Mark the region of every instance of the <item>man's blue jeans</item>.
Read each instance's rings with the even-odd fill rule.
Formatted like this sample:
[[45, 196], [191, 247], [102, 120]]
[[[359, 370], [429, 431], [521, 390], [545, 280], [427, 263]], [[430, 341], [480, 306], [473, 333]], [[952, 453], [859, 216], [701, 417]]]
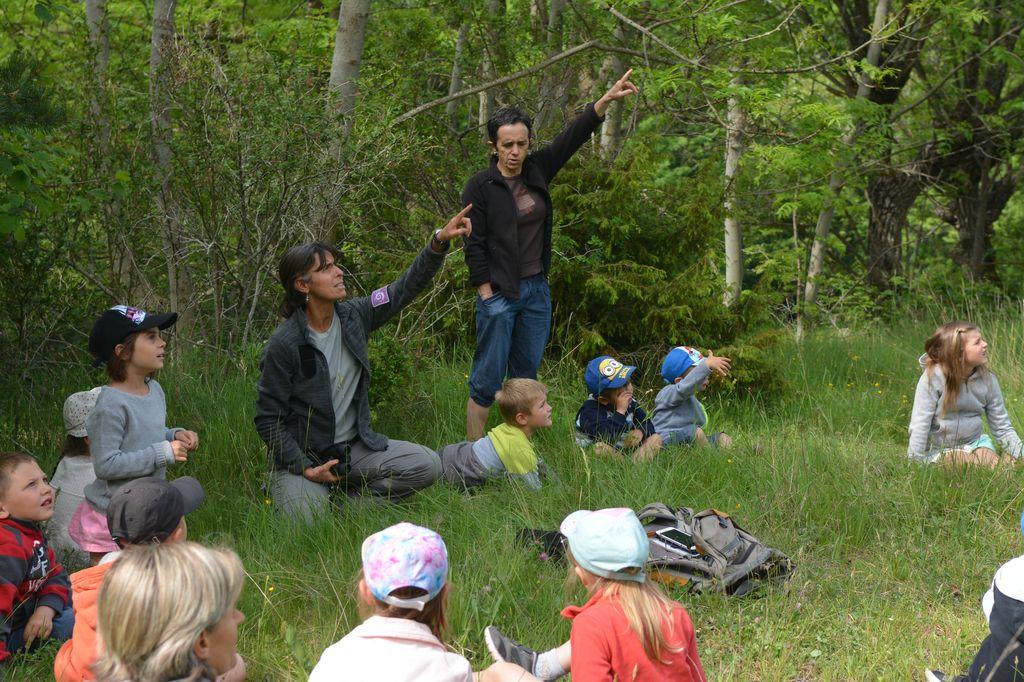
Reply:
[[476, 346], [469, 381], [470, 398], [479, 405], [487, 408], [493, 403], [495, 394], [506, 378], [535, 378], [547, 343], [551, 324], [551, 295], [545, 276], [539, 274], [520, 281], [520, 296], [518, 300], [511, 300], [498, 293], [484, 301], [478, 295], [476, 301]]

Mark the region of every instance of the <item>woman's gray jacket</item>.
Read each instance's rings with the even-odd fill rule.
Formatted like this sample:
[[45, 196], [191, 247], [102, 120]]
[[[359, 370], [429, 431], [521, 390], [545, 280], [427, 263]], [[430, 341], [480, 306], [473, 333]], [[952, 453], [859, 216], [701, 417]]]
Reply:
[[[260, 361], [261, 375], [257, 385], [256, 415], [254, 421], [259, 435], [267, 445], [273, 468], [299, 475], [308, 467], [320, 465], [325, 461], [318, 455], [333, 444], [335, 418], [326, 357], [311, 343], [306, 313], [298, 308], [291, 316], [279, 324], [267, 343]], [[445, 253], [437, 253], [428, 245], [417, 256], [406, 272], [394, 282], [365, 296], [335, 303], [335, 309], [340, 321], [343, 341], [363, 370], [351, 405], [357, 410], [358, 438], [370, 448], [379, 451], [387, 449], [387, 438], [371, 429], [369, 390], [371, 373], [367, 351], [369, 334], [390, 319], [427, 287], [444, 261]]]

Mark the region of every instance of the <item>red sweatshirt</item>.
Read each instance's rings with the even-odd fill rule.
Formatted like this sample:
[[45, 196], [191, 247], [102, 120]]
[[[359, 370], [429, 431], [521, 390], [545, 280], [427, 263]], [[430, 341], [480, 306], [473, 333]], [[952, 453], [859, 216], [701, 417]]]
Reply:
[[70, 585], [67, 573], [57, 561], [53, 551], [47, 546], [41, 530], [36, 523], [7, 518], [0, 520], [0, 661], [6, 660], [11, 655], [7, 650], [7, 643], [15, 613], [29, 601], [35, 599], [35, 606], [49, 606], [58, 614], [65, 609], [70, 599]]
[[663, 681], [686, 682], [707, 682], [698, 656], [694, 628], [684, 607], [676, 602], [671, 614], [672, 630], [664, 629], [670, 646], [682, 650], [667, 655], [666, 662], [652, 662], [647, 656], [639, 638], [632, 629], [617, 599], [604, 597], [598, 593], [583, 607], [569, 606], [561, 614], [572, 621], [570, 640], [572, 646], [571, 671], [573, 682], [654, 682]]

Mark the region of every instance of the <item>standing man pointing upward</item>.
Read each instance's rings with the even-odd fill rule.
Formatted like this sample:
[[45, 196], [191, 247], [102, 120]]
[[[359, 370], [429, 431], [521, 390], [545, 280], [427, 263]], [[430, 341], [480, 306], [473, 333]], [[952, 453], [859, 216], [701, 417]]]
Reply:
[[548, 186], [558, 172], [601, 123], [610, 103], [638, 92], [638, 88], [629, 80], [630, 69], [596, 102], [591, 104], [546, 147], [530, 153], [532, 123], [529, 116], [517, 108], [508, 107], [498, 110], [487, 123], [487, 134], [492, 152], [490, 167], [469, 178], [462, 195], [463, 204], [474, 205], [469, 214], [474, 229], [464, 248], [471, 283], [476, 289], [476, 346], [469, 381], [469, 398], [467, 402], [467, 440], [482, 438], [493, 398], [505, 378], [536, 378], [551, 326], [551, 299], [546, 276], [551, 264], [552, 204]]

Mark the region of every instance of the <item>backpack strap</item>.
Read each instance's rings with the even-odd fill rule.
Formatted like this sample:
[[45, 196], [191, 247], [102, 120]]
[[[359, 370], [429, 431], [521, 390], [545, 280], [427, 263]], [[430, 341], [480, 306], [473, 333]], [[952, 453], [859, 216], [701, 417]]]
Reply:
[[744, 549], [746, 533], [736, 525], [728, 514], [714, 509], [707, 509], [696, 514], [693, 519], [694, 533], [694, 538], [708, 553], [716, 555], [727, 564], [734, 561], [738, 553]]
[[688, 531], [693, 509], [683, 507], [673, 508], [657, 501], [647, 505], [635, 513], [645, 528], [650, 525], [678, 527], [682, 521], [682, 528]]
[[674, 511], [662, 502], [656, 502], [646, 505], [635, 513], [642, 523], [649, 519], [666, 520], [672, 520], [676, 517]]

